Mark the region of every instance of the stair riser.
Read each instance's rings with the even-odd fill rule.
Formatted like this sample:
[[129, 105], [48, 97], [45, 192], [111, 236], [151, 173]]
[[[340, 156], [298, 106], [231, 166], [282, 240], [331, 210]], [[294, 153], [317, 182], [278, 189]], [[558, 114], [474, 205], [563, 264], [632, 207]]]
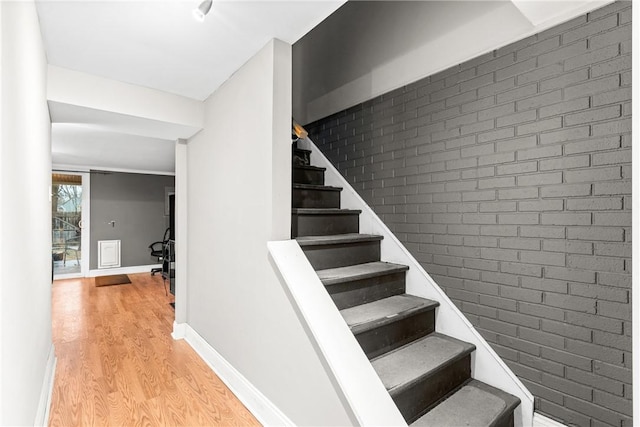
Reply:
[[[300, 184], [323, 186], [325, 182], [324, 172], [321, 168], [305, 167], [310, 165], [310, 151], [298, 149], [296, 141], [292, 147], [292, 182], [296, 188], [292, 189], [292, 207], [302, 210], [292, 214], [292, 238], [307, 236], [326, 236], [359, 232], [359, 215], [355, 213], [309, 213], [311, 209], [340, 209], [340, 192], [321, 188], [299, 188], [306, 186]], [[462, 347], [445, 365], [438, 368], [427, 377], [411, 380], [390, 391], [391, 396], [407, 423], [411, 424], [449, 397], [471, 378], [471, 344], [461, 343]], [[351, 327], [355, 337], [370, 360], [435, 332], [435, 302], [428, 302], [428, 309], [408, 315], [400, 313], [375, 320], [376, 327], [371, 328], [371, 323]], [[341, 310], [406, 293], [406, 272], [389, 269], [383, 275], [345, 282], [325, 285], [336, 306]], [[361, 264], [380, 260], [380, 241], [363, 241], [353, 242], [352, 236], [341, 236], [352, 243], [321, 244], [315, 239], [300, 239], [301, 247], [315, 270], [320, 270]], [[438, 340], [428, 341], [411, 359], [389, 365], [394, 359], [378, 359], [381, 363], [374, 361], [374, 366], [382, 366], [381, 374], [385, 375], [385, 384], [391, 384], [386, 375], [396, 375], [398, 370], [416, 362], [421, 365], [408, 367], [412, 373], [420, 367], [424, 373], [429, 365], [433, 348], [439, 348]], [[514, 427], [513, 400], [507, 399], [508, 404], [500, 414], [489, 424], [493, 427]], [[344, 314], [347, 319], [358, 319], [357, 315], [377, 313], [377, 307], [365, 307], [366, 311]], [[439, 413], [434, 411], [422, 420], [428, 425], [449, 425], [445, 422], [428, 421], [430, 416], [439, 417]], [[459, 402], [454, 397], [447, 402], [457, 407]], [[389, 310], [387, 305], [386, 313], [407, 309]], [[477, 417], [477, 411], [472, 410], [472, 418]], [[446, 407], [442, 413], [449, 417]], [[382, 357], [401, 355], [401, 352]], [[471, 423], [456, 423], [463, 425], [475, 425]], [[327, 241], [345, 240], [333, 238]], [[359, 270], [351, 269], [350, 274]]]
[[433, 309], [423, 312], [417, 313], [406, 318], [401, 318], [397, 321], [383, 325], [372, 330], [361, 333], [355, 335], [366, 355], [371, 359], [429, 334], [435, 331], [435, 310]]
[[340, 192], [333, 190], [309, 189], [303, 189], [293, 188], [292, 193], [292, 208], [340, 208]]
[[292, 150], [292, 163], [294, 166], [297, 165], [310, 165], [310, 152], [294, 148]]
[[359, 214], [292, 214], [292, 237], [329, 235], [355, 233], [359, 233]]
[[349, 244], [319, 245], [321, 246], [306, 246], [302, 247], [303, 251], [309, 260], [315, 270], [341, 267], [380, 260], [380, 241], [373, 241], [371, 242], [361, 242]]
[[328, 286], [326, 287], [338, 309], [343, 309], [397, 295], [405, 293], [405, 272], [400, 272], [381, 276], [342, 283]]
[[511, 412], [502, 417], [493, 424], [492, 427], [514, 427], [514, 411], [511, 411]]
[[393, 399], [404, 418], [410, 424], [428, 411], [443, 398], [463, 383], [470, 378], [471, 371], [470, 364], [470, 354], [459, 360], [442, 368], [433, 375], [422, 379], [416, 383], [398, 393], [391, 394]]
[[301, 169], [293, 168], [292, 175], [292, 182], [299, 184], [324, 185], [324, 171], [318, 170]]

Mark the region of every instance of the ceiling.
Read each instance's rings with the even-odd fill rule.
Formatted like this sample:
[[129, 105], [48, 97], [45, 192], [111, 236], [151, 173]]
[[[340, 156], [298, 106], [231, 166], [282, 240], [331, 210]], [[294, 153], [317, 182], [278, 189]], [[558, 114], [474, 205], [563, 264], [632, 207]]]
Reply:
[[[203, 101], [273, 37], [292, 44], [340, 6], [346, 0], [304, 0], [272, 1], [216, 0], [211, 11], [203, 22], [195, 21], [191, 12], [202, 0], [82, 1], [40, 0], [36, 3], [48, 64]], [[54, 166], [172, 173], [174, 169], [173, 144], [176, 137], [164, 123], [135, 126], [138, 118], [93, 110], [78, 106], [65, 106], [50, 102], [52, 121], [52, 150]], [[142, 135], [140, 128], [148, 129]]]
[[[343, 4], [347, 0], [214, 0], [213, 8], [202, 23], [192, 17], [192, 11], [202, 0], [69, 0], [37, 0], [36, 4], [49, 65], [201, 101], [205, 99], [270, 40], [274, 37], [293, 44]], [[173, 149], [176, 138], [188, 138], [199, 130], [170, 123], [77, 105], [70, 105], [50, 100], [49, 105], [52, 121], [52, 156], [55, 168], [117, 170], [169, 174], [174, 172], [175, 155]], [[612, 0], [574, 0], [552, 1], [509, 0], [536, 29], [556, 24], [586, 11], [596, 3], [605, 3]], [[458, 31], [457, 37], [465, 37], [470, 45], [474, 43], [473, 35]], [[439, 2], [442, 7], [454, 8], [455, 1]], [[452, 20], [465, 21], [462, 15], [454, 13]]]
[[203, 101], [223, 82], [272, 38], [277, 38], [292, 44], [341, 5], [345, 1], [241, 1], [217, 0], [203, 22], [195, 21], [191, 12], [202, 0], [117, 1], [69, 1], [47, 0], [36, 3], [49, 64], [172, 93]]

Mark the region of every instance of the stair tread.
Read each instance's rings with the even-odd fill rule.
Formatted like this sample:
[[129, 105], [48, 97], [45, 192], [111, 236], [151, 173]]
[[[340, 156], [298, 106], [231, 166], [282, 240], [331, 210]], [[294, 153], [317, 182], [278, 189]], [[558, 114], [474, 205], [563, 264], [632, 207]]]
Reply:
[[372, 262], [343, 267], [326, 269], [317, 271], [317, 273], [324, 285], [329, 285], [379, 276], [399, 272], [406, 271], [410, 268], [405, 265], [377, 261]]
[[311, 150], [301, 148], [293, 147], [293, 150], [296, 151], [309, 153], [313, 153], [312, 152]]
[[321, 167], [310, 165], [293, 165], [293, 169], [300, 169], [318, 171], [326, 171], [326, 169], [325, 167]]
[[292, 208], [292, 214], [303, 214], [324, 215], [322, 214], [331, 215], [338, 215], [342, 214], [346, 215], [351, 214], [360, 214], [362, 210], [357, 210], [334, 208]]
[[343, 187], [338, 187], [322, 185], [310, 184], [304, 184], [294, 183], [291, 188], [298, 189], [323, 190], [326, 191], [342, 191]]
[[435, 308], [440, 304], [438, 302], [406, 294], [402, 294], [389, 297], [368, 303], [341, 310], [341, 314], [354, 334], [360, 333], [401, 318], [405, 317], [410, 314]]
[[410, 426], [490, 426], [502, 414], [512, 411], [520, 402], [518, 398], [507, 393], [476, 380], [471, 380], [457, 391], [427, 413], [414, 422]]
[[465, 356], [476, 348], [473, 344], [467, 343], [448, 336], [437, 333], [433, 333], [380, 356], [372, 360], [372, 365], [390, 394], [394, 394], [413, 384], [419, 379], [433, 374], [442, 366], [459, 359]]
[[363, 242], [383, 240], [383, 237], [378, 235], [373, 235], [354, 233], [347, 233], [345, 234], [310, 236], [304, 236], [296, 237], [296, 240], [300, 246], [309, 246], [324, 245], [341, 244]]

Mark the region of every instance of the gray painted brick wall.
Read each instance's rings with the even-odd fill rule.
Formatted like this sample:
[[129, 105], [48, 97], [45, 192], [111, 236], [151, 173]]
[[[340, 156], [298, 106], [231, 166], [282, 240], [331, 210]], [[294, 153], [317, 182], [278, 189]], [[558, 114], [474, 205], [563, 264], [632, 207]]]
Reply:
[[536, 396], [536, 409], [558, 420], [582, 426], [631, 426], [631, 32], [631, 2], [618, 2], [306, 126], [314, 141], [387, 224]]

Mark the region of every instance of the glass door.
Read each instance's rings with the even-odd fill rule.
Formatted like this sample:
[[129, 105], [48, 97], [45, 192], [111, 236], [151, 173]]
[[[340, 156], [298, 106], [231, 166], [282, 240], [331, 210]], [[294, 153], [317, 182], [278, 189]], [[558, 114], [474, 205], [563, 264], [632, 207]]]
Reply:
[[86, 276], [85, 259], [83, 248], [86, 246], [83, 241], [83, 227], [87, 221], [84, 221], [85, 191], [83, 191], [83, 174], [59, 173], [52, 173], [52, 254], [54, 278], [57, 279]]

